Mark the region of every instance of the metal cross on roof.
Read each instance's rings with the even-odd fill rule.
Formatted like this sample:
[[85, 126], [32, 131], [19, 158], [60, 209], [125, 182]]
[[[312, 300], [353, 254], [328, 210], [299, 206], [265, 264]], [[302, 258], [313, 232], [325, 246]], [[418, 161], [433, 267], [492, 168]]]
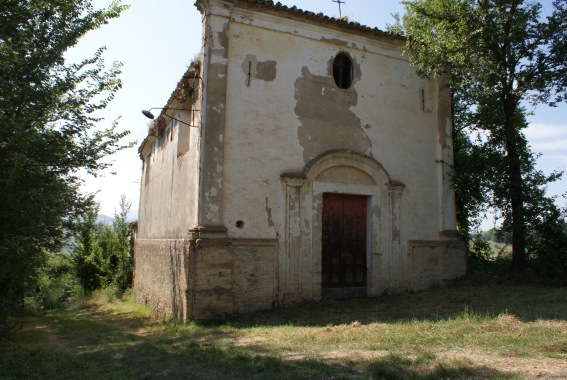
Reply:
[[341, 19], [342, 17], [341, 4], [345, 4], [345, 1], [337, 0], [332, 0], [333, 2], [338, 3], [339, 9], [339, 13]]

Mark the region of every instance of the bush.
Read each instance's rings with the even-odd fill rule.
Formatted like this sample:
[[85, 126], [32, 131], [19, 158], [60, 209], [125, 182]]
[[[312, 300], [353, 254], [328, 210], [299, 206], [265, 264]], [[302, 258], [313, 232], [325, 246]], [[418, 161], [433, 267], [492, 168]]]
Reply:
[[75, 276], [73, 267], [70, 257], [65, 253], [59, 253], [50, 255], [46, 265], [39, 271], [36, 290], [29, 293], [26, 299], [26, 306], [36, 310], [48, 310], [60, 308], [80, 295], [81, 289]]
[[479, 234], [473, 238], [470, 244], [469, 249], [469, 257], [471, 262], [480, 264], [485, 263], [491, 260], [493, 256], [493, 252], [490, 243], [486, 240]]
[[530, 267], [546, 280], [552, 282], [559, 282], [563, 284], [567, 284], [567, 223], [564, 221], [550, 223], [544, 223], [527, 238], [527, 248]]
[[0, 298], [0, 339], [6, 336], [14, 330], [20, 329], [22, 326], [22, 321], [21, 317], [22, 311], [21, 304], [13, 302], [12, 300]]

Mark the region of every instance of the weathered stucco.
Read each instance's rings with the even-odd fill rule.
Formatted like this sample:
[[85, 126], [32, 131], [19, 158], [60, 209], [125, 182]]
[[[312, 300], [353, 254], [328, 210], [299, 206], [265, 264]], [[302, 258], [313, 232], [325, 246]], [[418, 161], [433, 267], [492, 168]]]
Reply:
[[212, 12], [205, 18], [204, 25], [205, 41], [203, 45], [203, 81], [206, 85], [203, 89], [203, 99], [202, 103], [203, 113], [201, 131], [202, 140], [201, 155], [202, 174], [200, 178], [198, 224], [207, 225], [222, 225], [223, 199], [223, 174], [226, 104], [228, 38], [227, 34], [229, 26], [226, 9], [217, 8], [214, 3], [208, 11]]
[[[372, 144], [362, 125], [360, 119], [349, 109], [357, 105], [358, 96], [354, 86], [348, 90], [341, 90], [336, 85], [332, 75], [316, 76], [310, 73], [308, 67], [303, 67], [301, 75], [296, 81], [295, 86], [296, 90], [295, 95], [296, 102], [295, 112], [301, 124], [298, 130], [298, 140], [303, 149], [304, 162], [307, 162], [322, 152], [338, 149], [347, 149], [372, 156]], [[331, 64], [335, 57], [330, 57]]]
[[[141, 268], [150, 268], [152, 245], [158, 253], [170, 248], [170, 241], [153, 239], [182, 239], [187, 249], [177, 251], [186, 265], [183, 279], [186, 285], [184, 316], [188, 318], [208, 318], [322, 298], [322, 223], [323, 195], [329, 193], [356, 195], [367, 199], [366, 296], [420, 289], [463, 275], [466, 267], [463, 244], [455, 234], [454, 197], [450, 182], [452, 159], [450, 94], [441, 81], [420, 79], [401, 53], [402, 43], [398, 38], [335, 21], [308, 22], [300, 17], [289, 17], [294, 11], [252, 0], [197, 0], [197, 6], [203, 15], [203, 42], [199, 95], [192, 108], [202, 110], [190, 137], [190, 149], [181, 159], [168, 150], [166, 143], [153, 153], [148, 185], [142, 184], [139, 239], [142, 253], [136, 255]], [[333, 61], [339, 53], [347, 55], [353, 64], [353, 84], [345, 90], [338, 87], [333, 76]], [[145, 294], [141, 299], [167, 298], [161, 286], [153, 286], [150, 269], [136, 269], [137, 292]], [[344, 296], [361, 293], [345, 290], [337, 293]], [[172, 260], [169, 271], [179, 271]], [[163, 267], [158, 273], [170, 273]]]
[[276, 273], [277, 251], [276, 241], [267, 239], [262, 240], [202, 239], [197, 240], [191, 239], [188, 258], [189, 265], [188, 276], [189, 282], [187, 294], [188, 314], [189, 318], [196, 319], [216, 318], [235, 313], [243, 313], [272, 307], [276, 290]]
[[[197, 193], [199, 173], [199, 136], [197, 128], [178, 123], [166, 117], [166, 127], [157, 132], [157, 136], [146, 143], [140, 155], [144, 158], [142, 172], [138, 230], [142, 239], [170, 239], [183, 237], [188, 229], [197, 222], [197, 208], [193, 194]], [[170, 116], [177, 117], [184, 122], [195, 125], [199, 123], [200, 116], [198, 112], [190, 113], [169, 111]], [[180, 136], [186, 140], [187, 148], [184, 154], [179, 155], [180, 144], [179, 140]]]
[[187, 255], [188, 243], [183, 239], [172, 240], [152, 239], [136, 239], [134, 283], [133, 290], [137, 302], [151, 306], [158, 315], [174, 317], [184, 321], [188, 315], [186, 298], [187, 290]]
[[263, 62], [259, 62], [256, 56], [251, 55], [247, 55], [243, 62], [241, 66], [246, 76], [246, 84], [248, 87], [253, 79], [257, 79], [265, 81], [272, 81], [276, 78], [277, 70], [277, 62], [272, 60], [265, 61]]

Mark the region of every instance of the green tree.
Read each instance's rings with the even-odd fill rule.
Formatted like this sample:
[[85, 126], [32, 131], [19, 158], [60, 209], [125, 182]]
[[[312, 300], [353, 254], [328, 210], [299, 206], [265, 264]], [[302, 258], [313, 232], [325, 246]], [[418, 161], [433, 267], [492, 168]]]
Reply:
[[64, 54], [85, 34], [119, 16], [126, 7], [115, 1], [107, 9], [94, 10], [89, 0], [4, 0], [0, 6], [0, 114], [0, 231], [0, 325], [4, 323], [17, 305], [21, 305], [26, 290], [32, 287], [37, 271], [46, 260], [44, 251], [57, 252], [74, 229], [73, 221], [92, 201], [90, 196], [82, 194], [80, 190], [81, 181], [77, 174], [80, 169], [95, 175], [110, 165], [100, 159], [126, 147], [119, 142], [128, 132], [117, 132], [115, 124], [105, 131], [95, 130], [95, 125], [102, 120], [95, 113], [107, 105], [121, 85], [119, 78], [120, 65], [116, 63], [106, 71], [102, 56], [103, 49], [98, 50], [93, 57], [78, 63], [65, 63]]
[[469, 241], [473, 231], [478, 229], [488, 210], [489, 198], [489, 187], [488, 178], [486, 174], [491, 161], [489, 156], [483, 146], [473, 141], [464, 129], [456, 128], [454, 132], [454, 166], [453, 183], [455, 192], [456, 208], [456, 216], [457, 228], [465, 240], [468, 248], [469, 246]]
[[113, 286], [121, 293], [128, 289], [131, 285], [132, 277], [132, 257], [130, 251], [131, 228], [127, 220], [131, 205], [123, 194], [120, 200], [120, 210], [115, 213], [112, 225], [97, 222], [99, 207], [95, 205], [88, 207], [78, 221], [78, 231], [76, 239], [76, 247], [73, 253], [73, 259], [76, 275], [83, 290], [88, 293], [98, 289]]
[[101, 274], [100, 270], [101, 264], [101, 251], [99, 245], [100, 226], [97, 222], [99, 208], [99, 204], [94, 204], [85, 208], [82, 214], [78, 218], [76, 226], [75, 248], [72, 255], [76, 276], [84, 292], [89, 293], [100, 287], [100, 280]]
[[116, 239], [115, 254], [116, 262], [116, 266], [113, 278], [113, 283], [117, 286], [118, 290], [122, 292], [131, 287], [133, 268], [133, 257], [131, 256], [130, 241], [132, 234], [131, 227], [127, 220], [131, 207], [131, 203], [126, 199], [125, 195], [121, 195], [119, 206], [119, 211], [115, 213], [113, 224], [113, 229]]
[[[521, 0], [414, 0], [403, 2], [407, 11], [403, 21], [411, 63], [417, 65], [420, 73], [425, 76], [437, 75], [446, 78], [455, 95], [456, 106], [467, 114], [461, 120], [472, 128], [483, 133], [487, 144], [480, 144], [496, 159], [491, 170], [485, 172], [492, 188], [495, 206], [501, 210], [505, 218], [505, 226], [512, 232], [513, 268], [521, 272], [526, 266], [526, 241], [530, 216], [527, 209], [530, 194], [524, 183], [529, 177], [542, 179], [533, 168], [532, 156], [521, 130], [526, 127], [524, 102], [555, 104], [565, 99], [567, 91], [567, 6], [563, 0], [553, 1], [553, 13], [546, 19], [541, 18], [541, 3]], [[558, 174], [554, 174], [549, 180], [556, 178]]]

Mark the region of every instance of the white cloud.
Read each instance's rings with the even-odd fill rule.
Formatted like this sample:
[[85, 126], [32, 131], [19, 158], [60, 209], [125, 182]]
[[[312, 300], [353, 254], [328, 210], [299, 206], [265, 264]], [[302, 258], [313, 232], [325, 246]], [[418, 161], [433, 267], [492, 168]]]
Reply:
[[541, 152], [543, 153], [551, 151], [564, 151], [567, 155], [567, 136], [559, 139], [551, 139], [543, 141], [543, 140], [538, 141], [534, 139], [530, 140], [530, 144], [532, 148], [535, 152]]
[[559, 136], [565, 136], [567, 139], [567, 125], [553, 124], [549, 124], [536, 123], [528, 125], [530, 126], [524, 130], [525, 135], [530, 141], [538, 139], [542, 139], [555, 138]]
[[549, 157], [553, 160], [564, 169], [567, 169], [567, 152], [563, 155], [555, 155], [551, 157]]

